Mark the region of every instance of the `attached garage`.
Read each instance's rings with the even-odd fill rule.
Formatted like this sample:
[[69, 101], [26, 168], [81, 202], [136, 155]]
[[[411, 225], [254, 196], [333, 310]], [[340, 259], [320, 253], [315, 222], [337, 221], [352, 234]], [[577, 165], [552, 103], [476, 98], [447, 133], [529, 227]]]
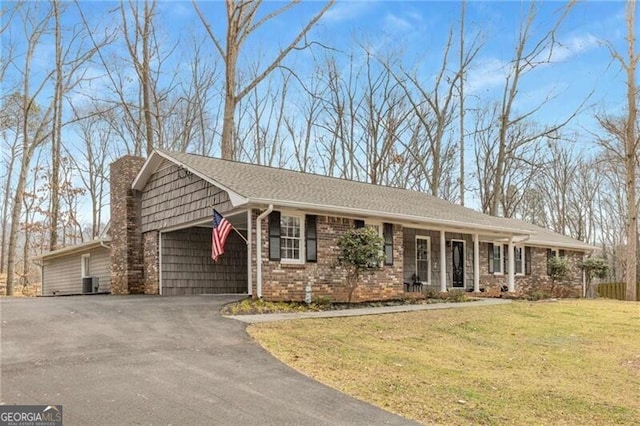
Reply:
[[110, 292], [110, 248], [106, 239], [100, 239], [50, 252], [40, 257], [41, 269], [42, 295], [45, 296], [102, 293]]

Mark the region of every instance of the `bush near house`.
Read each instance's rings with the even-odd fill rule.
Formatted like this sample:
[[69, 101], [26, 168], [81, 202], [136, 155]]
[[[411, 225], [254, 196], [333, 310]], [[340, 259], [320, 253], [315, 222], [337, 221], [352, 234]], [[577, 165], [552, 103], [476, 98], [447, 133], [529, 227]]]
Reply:
[[338, 239], [338, 247], [340, 251], [338, 262], [347, 268], [347, 274], [346, 285], [348, 289], [348, 303], [351, 303], [353, 294], [360, 283], [360, 279], [362, 274], [380, 269], [380, 265], [385, 257], [383, 251], [384, 245], [384, 241], [373, 228], [364, 227], [356, 229], [350, 229]]

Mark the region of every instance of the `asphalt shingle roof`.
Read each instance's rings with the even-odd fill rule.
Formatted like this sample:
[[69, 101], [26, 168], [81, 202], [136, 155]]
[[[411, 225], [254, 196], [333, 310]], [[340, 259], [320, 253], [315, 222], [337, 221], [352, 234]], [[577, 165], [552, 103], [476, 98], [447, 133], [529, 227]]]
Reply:
[[[193, 170], [202, 176], [221, 185], [252, 202], [270, 203], [284, 205], [291, 204], [308, 205], [309, 209], [321, 210], [327, 207], [367, 213], [371, 216], [383, 218], [402, 217], [406, 220], [414, 219], [419, 222], [446, 225], [472, 229], [497, 230], [519, 234], [539, 233], [544, 242], [554, 242], [572, 246], [583, 245], [587, 248], [591, 246], [521, 221], [490, 216], [427, 194], [415, 191], [336, 178], [320, 175], [225, 160], [193, 154], [163, 151], [158, 151], [163, 157], [168, 158]], [[534, 241], [533, 235], [530, 240]]]

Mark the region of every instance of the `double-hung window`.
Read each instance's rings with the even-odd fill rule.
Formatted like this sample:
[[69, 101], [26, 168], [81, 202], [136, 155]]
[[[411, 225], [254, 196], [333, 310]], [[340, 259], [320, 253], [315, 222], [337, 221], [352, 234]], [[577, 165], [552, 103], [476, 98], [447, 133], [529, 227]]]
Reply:
[[317, 262], [317, 256], [316, 215], [303, 215], [291, 214], [284, 212], [274, 211], [270, 214], [269, 221], [269, 260], [278, 260], [284, 263], [294, 263]]
[[523, 247], [514, 247], [514, 256], [515, 274], [518, 275], [523, 275], [525, 270], [525, 251]]
[[488, 243], [488, 270], [490, 274], [500, 274], [504, 273], [503, 266], [504, 262], [503, 249], [503, 245], [498, 243]]
[[296, 216], [289, 216], [281, 215], [280, 227], [281, 229], [280, 242], [281, 260], [302, 260], [302, 221], [300, 217]]

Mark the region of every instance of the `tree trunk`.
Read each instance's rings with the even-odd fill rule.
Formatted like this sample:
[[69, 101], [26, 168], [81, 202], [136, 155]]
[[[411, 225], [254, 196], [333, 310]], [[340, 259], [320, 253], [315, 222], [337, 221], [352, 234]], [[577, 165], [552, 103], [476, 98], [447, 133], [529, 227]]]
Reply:
[[154, 147], [153, 138], [153, 126], [151, 112], [151, 98], [150, 63], [149, 43], [152, 20], [153, 9], [149, 9], [149, 2], [144, 2], [144, 23], [142, 39], [142, 47], [143, 53], [141, 74], [143, 90], [143, 99], [144, 117], [146, 129], [146, 151], [147, 155], [150, 155]]
[[628, 224], [626, 262], [627, 266], [626, 277], [626, 300], [631, 301], [636, 301], [637, 261], [637, 237], [636, 174], [636, 147], [637, 143], [636, 138], [637, 106], [636, 96], [637, 88], [635, 82], [636, 64], [638, 58], [635, 51], [635, 35], [634, 31], [635, 19], [635, 0], [627, 1], [627, 28], [628, 54], [629, 62], [627, 68], [627, 91], [628, 113], [626, 125], [625, 160], [627, 192]]
[[0, 273], [4, 273], [5, 269], [7, 254], [6, 250], [8, 223], [8, 217], [12, 203], [8, 202], [11, 196], [11, 185], [15, 161], [16, 161], [16, 146], [14, 145], [11, 150], [11, 155], [7, 169], [8, 173], [3, 191], [3, 200], [4, 202], [2, 208], [1, 228], [0, 230], [1, 234], [0, 241]]
[[53, 125], [51, 143], [52, 159], [52, 163], [50, 180], [51, 184], [50, 193], [50, 233], [49, 250], [52, 251], [56, 249], [58, 244], [58, 228], [60, 196], [60, 185], [59, 181], [61, 146], [61, 126], [62, 104], [62, 86], [64, 77], [62, 67], [62, 43], [60, 31], [60, 13], [57, 1], [52, 1], [52, 7], [55, 25], [55, 64], [56, 68], [55, 75], [55, 83], [53, 105]]
[[[29, 165], [31, 158], [31, 150], [27, 148], [23, 153], [22, 161], [12, 207], [11, 223], [9, 235], [7, 262], [7, 272], [6, 295], [13, 295], [15, 276], [15, 263], [17, 248], [17, 240], [20, 223], [20, 219], [24, 197], [24, 193]], [[25, 113], [25, 119], [29, 115]], [[25, 141], [27, 137], [25, 134]]]

